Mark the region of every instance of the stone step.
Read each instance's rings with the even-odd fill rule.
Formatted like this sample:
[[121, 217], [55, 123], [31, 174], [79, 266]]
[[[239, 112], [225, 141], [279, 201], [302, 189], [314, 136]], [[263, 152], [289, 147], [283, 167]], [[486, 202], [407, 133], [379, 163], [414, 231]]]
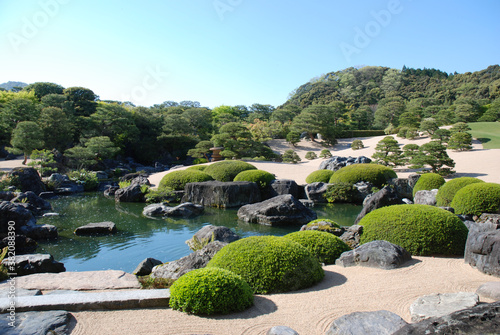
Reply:
[[[87, 293], [79, 292], [75, 294], [60, 294], [15, 297], [15, 312], [34, 311], [64, 310], [66, 311], [103, 310], [129, 309], [140, 308], [163, 307], [169, 307], [170, 291], [167, 289], [152, 289], [150, 290], [132, 290], [110, 291]], [[8, 298], [0, 298], [0, 313], [8, 313], [12, 301]]]

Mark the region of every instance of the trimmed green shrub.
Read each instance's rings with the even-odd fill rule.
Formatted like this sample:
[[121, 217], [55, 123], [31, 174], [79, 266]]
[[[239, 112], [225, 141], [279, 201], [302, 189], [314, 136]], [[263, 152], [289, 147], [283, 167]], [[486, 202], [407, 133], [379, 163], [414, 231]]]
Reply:
[[359, 223], [363, 228], [363, 233], [361, 236], [361, 244], [377, 240], [385, 240], [397, 245], [403, 247], [413, 255], [463, 255], [468, 232], [467, 228], [457, 216], [450, 212], [437, 207], [426, 205], [412, 204], [414, 205], [394, 205], [377, 209], [367, 214]]
[[450, 205], [454, 208], [456, 214], [467, 214], [480, 215], [483, 213], [496, 213], [500, 212], [500, 184], [492, 183], [474, 183], [466, 186], [457, 191]]
[[214, 179], [208, 174], [204, 172], [191, 169], [191, 170], [188, 169], [184, 170], [179, 170], [171, 172], [165, 175], [160, 182], [158, 189], [161, 190], [167, 188], [174, 190], [184, 190], [184, 188], [187, 183], [209, 181]]
[[323, 149], [320, 153], [319, 157], [322, 158], [331, 158], [332, 156], [331, 151], [327, 149]]
[[480, 183], [485, 182], [477, 178], [471, 177], [462, 177], [454, 179], [447, 182], [440, 187], [437, 194], [436, 199], [438, 207], [446, 207], [450, 205], [457, 191], [466, 186], [470, 184], [476, 183]]
[[243, 279], [249, 283], [255, 293], [265, 294], [291, 291], [309, 287], [321, 281], [324, 276], [324, 272], [319, 262], [308, 250], [297, 243], [283, 237], [269, 236], [252, 236], [230, 243], [220, 250], [206, 266], [224, 268], [242, 276]]
[[306, 179], [306, 183], [311, 184], [309, 183], [320, 182], [328, 183], [332, 175], [333, 175], [334, 171], [330, 170], [322, 169], [324, 170], [318, 170], [314, 171], [307, 176]]
[[291, 233], [284, 236], [284, 237], [292, 240], [300, 244], [309, 250], [321, 263], [328, 264], [334, 264], [336, 259], [340, 257], [343, 252], [351, 250], [347, 244], [338, 237], [332, 234], [326, 232], [310, 230], [305, 230]]
[[398, 178], [396, 174], [391, 168], [377, 164], [355, 164], [343, 167], [335, 172], [330, 179], [329, 183], [345, 182], [344, 183], [354, 184], [360, 181], [364, 181], [369, 182], [378, 187], [382, 187], [385, 183], [386, 185], [391, 178]]
[[189, 167], [185, 170], [191, 170], [204, 171], [207, 167], [209, 165], [194, 165]]
[[297, 153], [294, 150], [290, 149], [284, 152], [282, 156], [282, 161], [286, 163], [291, 163], [295, 164], [302, 160], [301, 159]]
[[208, 174], [213, 178], [218, 181], [229, 182], [234, 180], [234, 179], [240, 172], [248, 170], [253, 170], [257, 169], [255, 166], [249, 163], [241, 161], [225, 160], [227, 161], [220, 161], [207, 166], [207, 168], [203, 171]]
[[357, 139], [353, 140], [353, 141], [351, 145], [351, 149], [356, 150], [364, 148], [364, 145], [362, 141], [358, 139]]
[[440, 175], [436, 173], [426, 173], [422, 175], [421, 175], [417, 182], [414, 186], [413, 191], [413, 195], [414, 197], [417, 191], [426, 190], [439, 189], [445, 182], [444, 178]]
[[326, 200], [330, 203], [339, 202], [345, 202], [350, 203], [355, 202], [354, 200], [357, 192], [355, 188], [352, 184], [343, 182], [336, 182], [328, 185], [326, 191], [323, 195]]
[[310, 151], [306, 153], [305, 158], [309, 160], [312, 160], [318, 158], [315, 152]]
[[228, 270], [213, 267], [209, 268], [204, 268], [191, 271], [180, 277], [170, 288], [170, 299], [169, 304], [172, 309], [194, 314], [209, 315], [217, 313], [220, 314], [227, 314], [232, 312], [241, 311], [253, 305], [253, 293], [251, 287], [238, 275]]
[[234, 181], [245, 181], [254, 182], [262, 189], [268, 186], [272, 181], [276, 179], [274, 174], [272, 174], [266, 171], [260, 170], [246, 170], [248, 171], [243, 171], [238, 174], [234, 179]]

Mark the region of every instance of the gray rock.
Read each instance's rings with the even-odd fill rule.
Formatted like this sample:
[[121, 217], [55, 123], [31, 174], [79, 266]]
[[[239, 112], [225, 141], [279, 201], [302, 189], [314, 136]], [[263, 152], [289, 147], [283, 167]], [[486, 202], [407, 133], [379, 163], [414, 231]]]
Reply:
[[65, 184], [59, 187], [55, 188], [54, 193], [58, 195], [69, 195], [77, 193], [80, 193], [84, 192], [84, 187], [83, 185], [72, 182], [71, 183]]
[[85, 293], [80, 291], [72, 290], [54, 290], [43, 294], [44, 296], [51, 295], [71, 294], [87, 294]]
[[151, 185], [147, 177], [147, 175], [141, 174], [131, 180], [131, 185], [144, 185], [151, 186]]
[[353, 250], [342, 253], [340, 257], [337, 259], [335, 264], [343, 267], [358, 266], [356, 265], [362, 266], [379, 268], [384, 269], [395, 269], [411, 259], [410, 253], [403, 248], [399, 246], [386, 241], [377, 240], [362, 245]]
[[411, 304], [410, 311], [412, 322], [416, 322], [433, 317], [441, 317], [459, 310], [475, 307], [479, 302], [479, 298], [477, 294], [468, 292], [458, 292], [460, 293], [432, 294], [421, 297]]
[[55, 192], [51, 191], [45, 191], [47, 192], [43, 192], [39, 194], [39, 197], [43, 199], [50, 199], [55, 197], [56, 196]]
[[204, 206], [194, 204], [189, 202], [187, 202], [174, 207], [167, 206], [166, 203], [158, 204], [153, 204], [146, 206], [143, 210], [143, 215], [147, 216], [156, 217], [158, 216], [163, 217], [179, 217], [188, 218], [203, 214]]
[[96, 177], [97, 177], [99, 181], [108, 179], [109, 178], [108, 174], [104, 171], [96, 171]]
[[413, 197], [413, 186], [410, 185], [410, 182], [408, 178], [394, 178], [389, 181], [389, 185], [394, 187], [397, 193], [400, 198], [405, 198], [412, 199]]
[[489, 304], [481, 304], [469, 309], [460, 310], [442, 317], [434, 317], [415, 323], [407, 325], [393, 334], [395, 335], [409, 335], [432, 334], [440, 335], [457, 334], [479, 335], [492, 334], [500, 334], [500, 301]]
[[290, 194], [297, 198], [298, 198], [298, 194], [299, 192], [297, 183], [293, 180], [287, 179], [279, 179], [271, 182], [270, 186], [274, 192], [273, 192], [271, 197], [278, 196], [276, 195], [281, 195]]
[[45, 191], [45, 186], [42, 181], [40, 176], [37, 171], [33, 168], [29, 167], [15, 167], [8, 175], [17, 179], [18, 188], [23, 192], [32, 191], [37, 195]]
[[14, 237], [8, 236], [0, 240], [0, 250], [8, 246], [10, 241], [14, 240], [16, 250], [15, 248], [16, 255], [29, 254], [34, 253], [37, 247], [37, 242], [31, 238], [21, 234], [16, 234]]
[[190, 202], [204, 206], [213, 207], [223, 207], [227, 208], [236, 207], [261, 201], [261, 195], [259, 187], [254, 182], [230, 182], [208, 181], [204, 182], [188, 183], [184, 188], [185, 193], [182, 199], [182, 202]]
[[77, 227], [74, 232], [75, 235], [85, 236], [92, 235], [106, 235], [113, 234], [117, 232], [116, 224], [112, 222], [108, 221], [104, 222], [94, 223], [90, 223], [84, 226]]
[[300, 202], [305, 206], [309, 208], [311, 208], [315, 206], [314, 202], [310, 200], [303, 199], [299, 199]]
[[117, 190], [119, 190], [119, 186], [115, 186], [109, 185], [104, 191], [104, 196], [109, 197], [114, 197]]
[[495, 300], [495, 301], [499, 301], [500, 299], [500, 282], [487, 282], [479, 287], [476, 291], [476, 295], [477, 294], [482, 297]]
[[197, 248], [200, 243], [205, 243], [210, 242], [217, 241], [225, 243], [230, 243], [240, 239], [240, 236], [235, 233], [230, 229], [223, 226], [218, 226], [208, 225], [201, 228], [191, 239], [186, 241], [186, 243], [193, 251]]
[[371, 159], [364, 156], [356, 157], [358, 158], [350, 157], [346, 157], [334, 156], [329, 159], [324, 161], [320, 164], [319, 169], [326, 169], [334, 171], [336, 171], [341, 168], [348, 165], [363, 163], [370, 163]]
[[8, 191], [0, 191], [0, 200], [3, 201], [10, 201], [16, 197], [16, 194], [14, 192]]
[[115, 193], [115, 201], [120, 202], [144, 202], [144, 195], [141, 190], [141, 186], [137, 184], [133, 184], [129, 186], [124, 188], [118, 189]]
[[72, 183], [72, 182], [67, 175], [65, 175], [57, 173], [52, 173], [49, 178], [48, 176], [47, 182], [51, 184], [54, 188], [56, 188], [60, 187], [65, 184], [69, 184]]
[[327, 183], [319, 182], [314, 182], [316, 183], [312, 183], [305, 186], [305, 190], [306, 194], [308, 200], [312, 201], [315, 203], [326, 203], [327, 201], [325, 197], [323, 196], [327, 190], [328, 186], [328, 184]]
[[352, 248], [356, 248], [359, 246], [360, 242], [360, 238], [363, 231], [363, 226], [357, 225], [351, 225], [353, 226], [346, 227], [346, 230], [340, 237], [348, 246]]
[[370, 197], [367, 201], [360, 213], [355, 220], [354, 224], [358, 224], [363, 217], [370, 212], [374, 210], [382, 207], [394, 205], [403, 203], [401, 199], [398, 196], [395, 190], [389, 186], [385, 186], [379, 191]]
[[42, 292], [39, 290], [29, 290], [21, 288], [17, 288], [16, 287], [15, 292], [12, 292], [12, 291], [8, 289], [4, 289], [0, 290], [0, 299], [4, 298], [8, 298], [14, 293], [15, 295], [16, 297], [25, 296], [33, 296], [42, 295]]
[[356, 190], [357, 190], [355, 198], [352, 200], [356, 203], [362, 203], [366, 197], [372, 193], [372, 189], [374, 185], [368, 182], [363, 181], [359, 181], [361, 182], [358, 182], [353, 185]]
[[33, 222], [29, 222], [29, 223], [25, 225], [20, 227], [19, 232], [24, 235], [35, 240], [53, 240], [58, 238], [58, 232], [57, 228], [53, 225], [48, 224], [38, 225]]
[[156, 259], [152, 258], [147, 258], [141, 262], [132, 273], [137, 276], [145, 276], [150, 274], [155, 266], [163, 264], [162, 262]]
[[314, 230], [325, 231], [339, 237], [345, 233], [346, 231], [346, 227], [341, 227], [339, 228], [335, 226], [335, 225], [328, 221], [320, 221], [313, 223], [305, 225], [301, 227], [300, 231], [310, 230]]
[[415, 194], [414, 199], [413, 199], [415, 204], [419, 204], [426, 205], [435, 206], [436, 204], [436, 197], [438, 190], [436, 189], [432, 189], [434, 190], [425, 190], [417, 191]]
[[11, 200], [11, 202], [16, 203], [20, 203], [30, 205], [26, 208], [30, 210], [34, 213], [37, 214], [47, 210], [52, 210], [51, 204], [47, 201], [38, 196], [32, 191], [28, 191], [20, 194], [18, 196]]
[[369, 312], [356, 312], [345, 315], [333, 321], [330, 327], [326, 333], [326, 335], [341, 335], [350, 334], [355, 335], [359, 334], [368, 335], [390, 335], [408, 324], [399, 316], [391, 312], [383, 310], [379, 311]]
[[299, 335], [296, 331], [288, 327], [284, 326], [275, 326], [271, 328], [270, 328], [266, 334], [267, 335]]
[[208, 244], [203, 248], [188, 255], [178, 260], [156, 266], [152, 269], [151, 277], [154, 278], [177, 279], [184, 274], [196, 269], [204, 268], [207, 264], [219, 250], [227, 244], [217, 241]]
[[7, 235], [9, 227], [9, 222], [14, 222], [14, 226], [16, 229], [17, 233], [21, 227], [30, 223], [35, 224], [36, 220], [31, 211], [28, 210], [19, 204], [12, 203], [8, 201], [0, 201], [0, 234]]
[[420, 174], [410, 174], [408, 177], [408, 186], [411, 187], [412, 191], [416, 183], [417, 183], [421, 176]]
[[281, 195], [256, 204], [242, 206], [237, 212], [238, 218], [246, 222], [271, 226], [280, 225], [303, 225], [317, 218], [317, 216], [315, 212], [305, 206], [291, 195]]
[[16, 313], [15, 318], [15, 328], [8, 324], [10, 321], [8, 317], [4, 317], [0, 318], [0, 333], [6, 335], [36, 335], [59, 334], [69, 334], [70, 330], [69, 323], [70, 325], [71, 315], [66, 311], [43, 311], [39, 312], [24, 312]]
[[18, 255], [4, 259], [1, 264], [5, 265], [9, 270], [9, 272], [15, 273], [19, 276], [23, 276], [38, 273], [56, 273], [63, 272], [66, 270], [63, 263], [58, 262], [54, 260], [53, 256], [49, 254], [28, 254], [26, 255]]

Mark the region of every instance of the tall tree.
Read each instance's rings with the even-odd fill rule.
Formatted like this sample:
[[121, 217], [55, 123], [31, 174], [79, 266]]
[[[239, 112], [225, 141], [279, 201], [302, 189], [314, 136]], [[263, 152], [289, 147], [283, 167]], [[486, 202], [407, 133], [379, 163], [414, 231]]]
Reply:
[[57, 107], [47, 107], [42, 110], [38, 123], [43, 131], [44, 136], [45, 148], [50, 150], [55, 148], [60, 151], [63, 151], [70, 146], [71, 146], [73, 138], [74, 126], [62, 109]]
[[25, 165], [28, 157], [35, 149], [42, 149], [44, 145], [43, 136], [43, 132], [39, 125], [32, 121], [23, 121], [18, 123], [16, 127], [12, 133], [11, 145], [16, 149], [21, 150], [24, 154], [24, 160], [22, 164]]
[[403, 153], [396, 139], [392, 136], [387, 136], [376, 144], [375, 152], [371, 157], [378, 163], [387, 166], [400, 166], [404, 164]]
[[436, 141], [431, 141], [426, 143], [419, 147], [419, 152], [415, 156], [410, 162], [414, 167], [419, 168], [428, 166], [431, 168], [431, 172], [438, 173], [442, 175], [448, 175], [454, 172], [450, 169], [455, 166], [455, 162], [449, 157], [446, 151], [446, 147]]
[[88, 117], [96, 111], [97, 105], [96, 101], [99, 97], [91, 90], [86, 88], [80, 87], [71, 87], [65, 89], [64, 93], [73, 104], [76, 116], [83, 116]]
[[37, 82], [24, 87], [25, 92], [26, 91], [34, 91], [36, 97], [40, 100], [45, 96], [51, 94], [62, 94], [64, 90], [64, 88], [60, 85], [54, 83], [46, 82]]

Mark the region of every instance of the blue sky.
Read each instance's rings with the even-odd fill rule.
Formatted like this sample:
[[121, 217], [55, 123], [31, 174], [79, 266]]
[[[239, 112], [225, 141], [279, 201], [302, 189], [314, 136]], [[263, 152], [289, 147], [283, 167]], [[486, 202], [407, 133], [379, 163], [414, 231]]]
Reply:
[[80, 86], [92, 89], [101, 99], [131, 101], [138, 105], [148, 106], [165, 101], [197, 100], [204, 106], [267, 104], [277, 106], [285, 102], [291, 91], [316, 76], [352, 66], [375, 65], [401, 69], [403, 65], [416, 68], [435, 68], [448, 72], [472, 72], [500, 63], [500, 0], [469, 1], [461, 0], [361, 0], [357, 1], [321, 0], [312, 1], [256, 0], [149, 0], [145, 1], [47, 0], [32, 1], [0, 0], [0, 83], [11, 80], [30, 83], [38, 81], [55, 82], [65, 87]]

